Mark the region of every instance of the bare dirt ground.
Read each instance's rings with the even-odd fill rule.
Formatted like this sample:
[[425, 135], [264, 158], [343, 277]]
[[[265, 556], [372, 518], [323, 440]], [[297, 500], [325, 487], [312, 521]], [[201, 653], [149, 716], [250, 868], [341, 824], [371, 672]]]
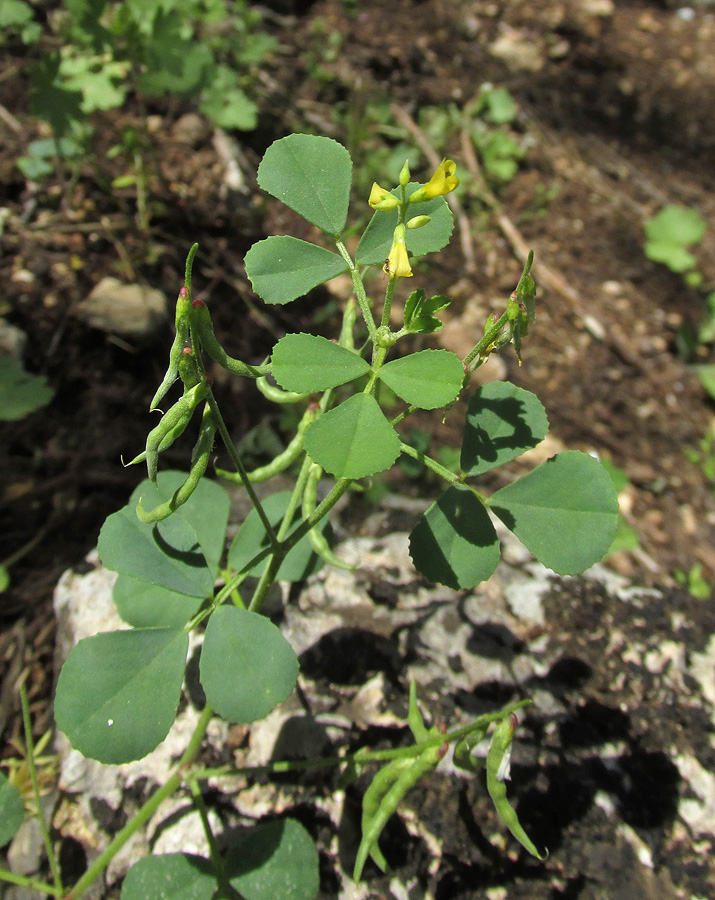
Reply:
[[[643, 223], [666, 202], [693, 206], [715, 223], [713, 152], [715, 141], [715, 16], [704, 3], [680, 14], [672, 3], [597, 0], [522, 3], [395, 0], [350, 4], [324, 0], [313, 4], [285, 3], [267, 19], [282, 48], [260, 78], [262, 114], [258, 131], [238, 137], [249, 193], [225, 192], [225, 168], [206, 125], [181, 130], [185, 109], [157, 102], [150, 137], [151, 229], [137, 229], [133, 195], [106, 189], [113, 166], [100, 152], [97, 165], [88, 163], [68, 197], [59, 183], [28, 185], [13, 163], [38, 131], [27, 110], [27, 80], [20, 46], [0, 62], [0, 101], [21, 129], [0, 122], [0, 205], [7, 209], [0, 263], [3, 314], [28, 335], [27, 368], [47, 375], [57, 395], [49, 407], [2, 429], [0, 515], [5, 557], [35, 539], [35, 548], [13, 567], [11, 589], [3, 595], [4, 632], [0, 638], [6, 683], [29, 664], [38, 734], [47, 727], [52, 667], [51, 591], [63, 569], [80, 564], [106, 516], [125, 502], [140, 475], [119, 465], [120, 454], [135, 454], [152, 422], [145, 410], [165, 366], [171, 326], [139, 346], [90, 328], [75, 316], [76, 305], [105, 274], [146, 283], [174, 297], [182, 281], [183, 259], [192, 242], [202, 245], [196, 272], [198, 293], [211, 301], [218, 334], [240, 358], [261, 359], [281, 334], [330, 311], [331, 295], [323, 290], [285, 309], [262, 311], [243, 274], [242, 257], [251, 243], [284, 224], [277, 206], [258, 197], [254, 170], [266, 145], [291, 130], [310, 130], [340, 139], [355, 153], [391, 142], [369, 113], [375, 105], [392, 106], [394, 122], [419, 121], [423, 107], [466, 103], [486, 80], [507, 88], [520, 105], [516, 128], [528, 151], [514, 179], [493, 191], [498, 206], [491, 213], [474, 185], [460, 201], [469, 217], [472, 261], [457, 238], [426, 272], [429, 289], [455, 297], [441, 341], [459, 352], [461, 338], [513, 290], [521, 268], [522, 244], [535, 250], [539, 314], [520, 369], [511, 351], [499, 373], [537, 393], [549, 412], [553, 437], [564, 446], [596, 451], [624, 470], [630, 480], [624, 510], [639, 536], [639, 550], [612, 558], [611, 566], [641, 584], [673, 587], [673, 573], [700, 564], [707, 579], [715, 579], [713, 487], [683, 450], [696, 446], [712, 423], [712, 406], [690, 365], [677, 354], [677, 332], [684, 323], [696, 326], [703, 313], [703, 295], [643, 256]], [[267, 410], [226, 386], [223, 399], [235, 409], [232, 425], [237, 434], [267, 420]], [[101, 120], [101, 150], [112, 145], [123, 126], [141, 121], [140, 107]], [[566, 886], [532, 894], [522, 887], [510, 897], [594, 898], [575, 877]], [[698, 250], [699, 267], [709, 283], [715, 282], [715, 231], [710, 229]], [[681, 598], [704, 637], [712, 625], [712, 602]], [[468, 166], [457, 130], [443, 149], [465, 171]], [[690, 896], [689, 860], [684, 860], [680, 891], [652, 896]], [[14, 701], [5, 689], [2, 714], [15, 722]], [[482, 896], [460, 891], [457, 865], [453, 890], [440, 897]], [[338, 54], [327, 55], [328, 35], [340, 35]], [[544, 188], [552, 188], [546, 205], [538, 207]], [[183, 451], [167, 463], [184, 464]]]

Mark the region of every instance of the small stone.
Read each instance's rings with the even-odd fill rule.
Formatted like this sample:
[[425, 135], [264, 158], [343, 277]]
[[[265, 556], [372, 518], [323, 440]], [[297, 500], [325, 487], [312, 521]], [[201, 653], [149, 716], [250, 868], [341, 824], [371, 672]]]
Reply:
[[615, 6], [613, 0], [578, 0], [576, 6], [579, 12], [589, 16], [605, 18], [612, 16], [615, 10]]
[[168, 307], [166, 297], [161, 291], [138, 284], [125, 284], [112, 277], [105, 277], [96, 286], [87, 298], [79, 303], [76, 312], [77, 316], [88, 325], [108, 333], [134, 337], [144, 337], [155, 331], [160, 324], [166, 320]]
[[0, 318], [0, 353], [6, 354], [12, 356], [16, 361], [21, 363], [22, 359], [27, 343], [27, 335], [19, 328], [7, 322], [4, 318]]
[[42, 835], [38, 819], [28, 819], [21, 825], [10, 846], [8, 853], [8, 859], [10, 870], [17, 875], [30, 875], [38, 872], [41, 863], [43, 843]]
[[196, 113], [187, 113], [179, 118], [174, 124], [171, 130], [171, 137], [175, 142], [191, 146], [195, 146], [207, 138], [208, 128], [205, 119]]
[[507, 26], [499, 37], [489, 47], [491, 54], [505, 62], [513, 70], [522, 71], [537, 72], [543, 69], [545, 61], [542, 50], [531, 37], [520, 31]]

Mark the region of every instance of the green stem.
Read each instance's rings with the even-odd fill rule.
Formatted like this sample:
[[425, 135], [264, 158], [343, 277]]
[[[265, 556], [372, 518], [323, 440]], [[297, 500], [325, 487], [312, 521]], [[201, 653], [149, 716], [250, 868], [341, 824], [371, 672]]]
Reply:
[[473, 360], [477, 357], [492, 343], [498, 338], [508, 321], [508, 314], [505, 312], [489, 330], [485, 333], [483, 337], [468, 355], [462, 361], [465, 368], [469, 368]]
[[194, 778], [203, 779], [228, 775], [253, 775], [258, 776], [284, 773], [294, 771], [308, 771], [354, 763], [364, 764], [388, 761], [399, 758], [409, 758], [419, 755], [428, 748], [442, 745], [445, 741], [453, 743], [477, 731], [485, 729], [490, 724], [501, 721], [514, 712], [533, 703], [529, 698], [512, 702], [496, 712], [481, 715], [475, 721], [446, 734], [431, 735], [428, 739], [403, 747], [372, 751], [361, 750], [343, 757], [336, 756], [299, 760], [280, 760], [262, 766], [235, 768], [231, 766], [198, 769], [193, 771]]
[[219, 887], [219, 896], [233, 896], [231, 887], [227, 879], [224, 862], [219, 849], [209, 821], [208, 811], [198, 783], [198, 778], [193, 774], [188, 780], [188, 785], [195, 806], [199, 814], [207, 841], [209, 849], [209, 856], [214, 869]]
[[279, 548], [274, 549], [267, 565], [263, 572], [255, 589], [248, 607], [249, 611], [258, 613], [269, 591], [276, 579], [281, 565], [288, 551], [283, 549], [283, 545], [279, 545]]
[[250, 611], [258, 612], [275, 579], [280, 566], [288, 552], [285, 548], [286, 538], [302, 495], [312, 462], [306, 454], [286, 511], [276, 536], [277, 546], [273, 548], [272, 556], [268, 566], [264, 571], [255, 590], [249, 606]]
[[373, 394], [380, 370], [384, 362], [387, 352], [387, 347], [376, 345], [374, 349], [373, 359], [371, 366], [372, 370], [368, 381], [364, 389], [364, 393]]
[[303, 494], [310, 469], [312, 461], [306, 454], [304, 459], [291, 496], [290, 500], [279, 529], [277, 536], [278, 541], [282, 543], [286, 537]]
[[391, 308], [394, 296], [395, 284], [397, 280], [396, 278], [389, 278], [386, 290], [385, 299], [381, 321], [381, 327], [389, 327]]
[[404, 410], [392, 419], [390, 420], [390, 424], [394, 427], [400, 424], [410, 415], [417, 411], [418, 407], [414, 406], [409, 406]]
[[231, 439], [218, 405], [212, 390], [210, 390], [207, 399], [215, 420], [218, 431], [234, 466], [239, 474], [250, 499], [261, 521], [273, 547], [278, 546], [275, 532], [249, 479], [248, 474], [239, 456]]
[[358, 269], [351, 257], [344, 244], [340, 238], [336, 238], [336, 247], [347, 264], [350, 272], [357, 300], [368, 330], [369, 335], [371, 340], [374, 340], [376, 328], [373, 316], [361, 277]]
[[58, 897], [62, 895], [63, 889], [60, 868], [52, 844], [46, 820], [42, 810], [39, 784], [35, 762], [35, 748], [29, 711], [29, 706], [24, 680], [20, 686], [20, 694], [27, 755], [27, 761], [37, 812], [37, 816], [54, 884], [54, 892]]
[[89, 886], [101, 873], [119, 851], [144, 823], [148, 821], [164, 800], [176, 791], [182, 782], [183, 771], [191, 762], [197, 754], [213, 713], [212, 709], [207, 704], [202, 711], [191, 739], [174, 772], [163, 785], [156, 790], [127, 825], [121, 829], [105, 850], [95, 861], [62, 900], [78, 900]]
[[461, 483], [463, 477], [448, 469], [424, 453], [419, 451], [407, 444], [401, 442], [401, 452], [422, 463], [446, 481], [452, 484], [457, 483]]
[[21, 887], [26, 887], [48, 895], [53, 895], [57, 897], [56, 890], [53, 886], [26, 876], [18, 875], [9, 871], [10, 870], [0, 869], [0, 881], [5, 881]]

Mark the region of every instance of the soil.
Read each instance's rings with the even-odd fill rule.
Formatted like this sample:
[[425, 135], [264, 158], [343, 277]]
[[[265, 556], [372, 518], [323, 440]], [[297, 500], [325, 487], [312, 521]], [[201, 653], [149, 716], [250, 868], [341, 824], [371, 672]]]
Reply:
[[[370, 111], [392, 109], [392, 126], [406, 115], [419, 124], [425, 107], [463, 107], [486, 81], [509, 89], [520, 107], [514, 130], [528, 151], [515, 176], [504, 185], [469, 183], [460, 203], [469, 220], [474, 266], [457, 239], [424, 271], [427, 289], [454, 297], [440, 341], [458, 353], [466, 331], [480, 332], [485, 316], [504, 303], [519, 277], [523, 244], [535, 250], [534, 276], [539, 287], [537, 322], [525, 345], [521, 367], [509, 348], [493, 371], [537, 393], [548, 411], [554, 444], [597, 452], [625, 471], [630, 483], [622, 496], [624, 513], [639, 535], [639, 548], [610, 558], [608, 565], [642, 585], [673, 587], [674, 573], [700, 565], [706, 580], [715, 581], [713, 486], [684, 450], [696, 447], [713, 423], [712, 404], [692, 367], [713, 355], [706, 345], [684, 360], [680, 333], [696, 328], [705, 312], [704, 294], [643, 255], [643, 223], [666, 202], [697, 208], [709, 223], [715, 221], [715, 188], [711, 154], [715, 143], [715, 16], [704, 2], [681, 10], [671, 3], [598, 0], [451, 3], [446, 0], [368, 0], [267, 3], [266, 23], [281, 45], [256, 82], [261, 104], [260, 126], [251, 134], [235, 134], [247, 190], [229, 190], [211, 128], [172, 101], [131, 102], [119, 112], [97, 117], [98, 155], [84, 165], [76, 181], [25, 182], [14, 161], [43, 131], [29, 113], [26, 48], [10, 44], [0, 63], [1, 130], [0, 195], [5, 218], [0, 272], [3, 316], [27, 335], [26, 367], [47, 376], [56, 397], [40, 412], [2, 427], [0, 517], [5, 558], [30, 548], [11, 568], [11, 587], [3, 594], [0, 654], [4, 668], [0, 721], [12, 735], [18, 728], [12, 682], [28, 666], [36, 733], [48, 728], [52, 677], [52, 591], [62, 570], [81, 565], [105, 517], [123, 504], [142, 475], [119, 460], [136, 454], [153, 422], [146, 409], [165, 368], [172, 323], [139, 342], [90, 328], [76, 315], [78, 302], [106, 275], [157, 287], [173, 298], [182, 284], [186, 250], [196, 240], [201, 248], [195, 271], [197, 295], [210, 299], [217, 334], [234, 356], [254, 361], [264, 358], [279, 335], [320, 321], [327, 334], [335, 322], [335, 295], [324, 288], [285, 308], [265, 308], [251, 292], [241, 262], [252, 242], [294, 224], [255, 184], [255, 169], [266, 146], [289, 131], [321, 132], [344, 142], [358, 158], [394, 147], [396, 133]], [[150, 227], [140, 228], [132, 190], [106, 187], [123, 170], [105, 155], [126, 127], [147, 123]], [[235, 435], [267, 423], [279, 429], [273, 413], [247, 393], [219, 381], [217, 387]], [[706, 285], [715, 283], [715, 232], [709, 230], [696, 252]], [[439, 150], [468, 169], [457, 129]], [[589, 897], [576, 877], [562, 888], [553, 887], [549, 897]], [[166, 465], [185, 466], [186, 447], [167, 454]], [[340, 35], [338, 55], [330, 53], [329, 35]], [[424, 494], [425, 486], [406, 482], [405, 491]], [[439, 423], [420, 416], [419, 426], [433, 430]]]

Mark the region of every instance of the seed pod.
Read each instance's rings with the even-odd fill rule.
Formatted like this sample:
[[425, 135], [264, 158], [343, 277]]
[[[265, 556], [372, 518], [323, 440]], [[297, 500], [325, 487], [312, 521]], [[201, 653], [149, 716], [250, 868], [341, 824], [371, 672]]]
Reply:
[[215, 336], [208, 307], [203, 301], [196, 301], [192, 306], [190, 316], [192, 327], [202, 346], [211, 359], [233, 374], [256, 378], [270, 371], [270, 366], [261, 366], [257, 367], [251, 366], [229, 356], [221, 346]]
[[197, 441], [192, 452], [190, 471], [185, 481], [175, 492], [170, 500], [148, 511], [144, 510], [140, 499], [136, 510], [138, 518], [145, 524], [155, 523], [168, 517], [187, 501], [193, 493], [206, 470], [213, 445], [216, 425], [213, 415], [207, 403], [203, 412], [201, 425]]
[[177, 298], [175, 317], [175, 335], [169, 355], [169, 366], [165, 375], [150, 404], [150, 412], [155, 409], [179, 375], [179, 368], [181, 360], [189, 335], [189, 312], [191, 307], [189, 291], [187, 287], [182, 287]]
[[510, 757], [510, 747], [518, 722], [517, 717], [513, 714], [501, 721], [494, 730], [486, 761], [487, 777], [487, 788], [500, 818], [518, 842], [532, 855], [540, 860], [545, 859], [547, 855], [541, 855], [521, 825], [516, 812], [509, 802], [506, 789]]
[[488, 726], [484, 726], [467, 735], [455, 745], [453, 756], [453, 763], [459, 768], [465, 771], [473, 773], [485, 764], [485, 760], [474, 757], [471, 752], [483, 739], [486, 733]]
[[[385, 825], [407, 792], [426, 774], [436, 768], [448, 745], [446, 743], [429, 747], [416, 757], [399, 758], [390, 762], [379, 772], [366, 792], [363, 805], [362, 838], [357, 854], [352, 880], [359, 881], [367, 857], [371, 856], [382, 872], [387, 870], [387, 864], [378, 846], [378, 839]], [[367, 797], [378, 779], [380, 779], [374, 796]]]
[[265, 376], [257, 377], [256, 385], [259, 390], [266, 398], [272, 402], [280, 404], [286, 404], [295, 403], [306, 399], [310, 395], [306, 393], [298, 393], [285, 390], [268, 382]]
[[145, 451], [133, 459], [129, 465], [146, 460], [149, 479], [155, 483], [158, 465], [158, 455], [172, 445], [177, 438], [182, 434], [191, 420], [195, 407], [207, 396], [208, 388], [205, 382], [200, 382], [192, 388], [185, 391], [182, 397], [164, 414], [156, 427], [148, 433]]

